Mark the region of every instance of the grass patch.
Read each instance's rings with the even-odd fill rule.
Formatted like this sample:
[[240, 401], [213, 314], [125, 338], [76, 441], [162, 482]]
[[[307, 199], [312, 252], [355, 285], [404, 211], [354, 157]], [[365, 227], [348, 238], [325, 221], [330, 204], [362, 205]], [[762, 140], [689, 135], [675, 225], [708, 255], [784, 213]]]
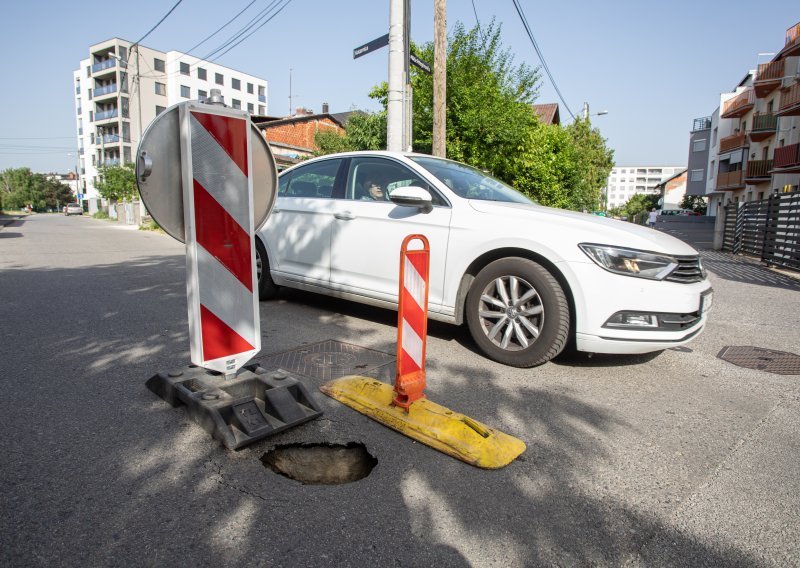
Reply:
[[140, 225], [139, 230], [148, 231], [152, 231], [157, 232], [162, 234], [166, 234], [160, 226], [155, 220], [151, 218], [150, 220], [145, 222]]
[[106, 219], [106, 220], [110, 218], [107, 212], [100, 210], [93, 214], [93, 218], [98, 219]]

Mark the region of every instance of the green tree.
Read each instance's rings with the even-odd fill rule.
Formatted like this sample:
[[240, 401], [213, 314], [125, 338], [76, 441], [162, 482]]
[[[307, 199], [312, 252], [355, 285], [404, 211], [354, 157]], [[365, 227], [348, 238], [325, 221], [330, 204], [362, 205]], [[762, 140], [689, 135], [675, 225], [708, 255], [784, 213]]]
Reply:
[[630, 198], [620, 209], [620, 214], [628, 216], [629, 220], [641, 213], [649, 211], [653, 208], [658, 208], [658, 201], [660, 197], [658, 194], [647, 194], [637, 193]]
[[577, 119], [565, 129], [571, 141], [574, 151], [573, 157], [576, 168], [576, 178], [575, 183], [570, 192], [570, 209], [593, 211], [602, 208], [602, 189], [606, 186], [609, 173], [614, 165], [613, 151], [606, 146], [606, 142], [597, 128], [592, 128], [588, 119]]
[[133, 199], [137, 193], [137, 189], [134, 168], [132, 164], [126, 164], [121, 166], [100, 167], [98, 180], [96, 187], [101, 196], [107, 199], [117, 201], [128, 201]]
[[49, 179], [44, 178], [42, 186], [42, 198], [45, 208], [59, 211], [61, 207], [67, 203], [76, 202], [76, 197], [69, 186], [57, 180]]
[[685, 195], [680, 204], [680, 208], [686, 209], [705, 215], [707, 211], [707, 203], [705, 198], [701, 196]]
[[0, 175], [0, 196], [2, 209], [19, 209], [28, 204], [32, 204], [36, 201], [35, 188], [35, 180], [34, 175], [29, 168], [10, 168], [3, 171]]
[[529, 139], [520, 152], [515, 153], [515, 162], [512, 166], [514, 173], [512, 183], [514, 187], [536, 201], [544, 205], [562, 208], [574, 208], [571, 195], [572, 189], [578, 182], [578, 170], [574, 154], [575, 149], [565, 129], [557, 125], [539, 125], [529, 131]]

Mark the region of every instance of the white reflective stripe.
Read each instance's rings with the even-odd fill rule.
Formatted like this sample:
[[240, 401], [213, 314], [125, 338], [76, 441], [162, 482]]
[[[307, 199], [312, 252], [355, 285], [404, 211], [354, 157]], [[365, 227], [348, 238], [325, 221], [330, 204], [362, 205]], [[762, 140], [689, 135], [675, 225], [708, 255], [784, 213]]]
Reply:
[[220, 145], [196, 119], [190, 115], [191, 123], [192, 163], [192, 175], [236, 221], [246, 232], [250, 232], [250, 222], [248, 212], [248, 193], [247, 189], [248, 179], [241, 170]]
[[212, 312], [226, 324], [252, 345], [256, 345], [253, 303], [253, 294], [216, 259], [198, 244], [196, 247], [198, 272], [197, 277], [200, 303]]
[[419, 307], [424, 311], [425, 307], [425, 282], [407, 256], [404, 259], [404, 281], [403, 286], [413, 298]]
[[423, 354], [422, 356], [423, 343], [420, 337], [405, 319], [403, 319], [402, 326], [402, 348], [421, 369], [423, 366]]

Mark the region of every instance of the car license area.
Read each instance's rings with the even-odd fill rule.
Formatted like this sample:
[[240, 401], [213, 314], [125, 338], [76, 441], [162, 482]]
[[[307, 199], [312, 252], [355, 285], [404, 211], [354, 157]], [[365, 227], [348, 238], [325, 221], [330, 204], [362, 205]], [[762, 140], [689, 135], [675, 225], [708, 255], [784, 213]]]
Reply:
[[711, 309], [713, 302], [713, 292], [710, 290], [702, 294], [701, 293], [700, 306], [700, 310], [701, 314], [706, 313]]

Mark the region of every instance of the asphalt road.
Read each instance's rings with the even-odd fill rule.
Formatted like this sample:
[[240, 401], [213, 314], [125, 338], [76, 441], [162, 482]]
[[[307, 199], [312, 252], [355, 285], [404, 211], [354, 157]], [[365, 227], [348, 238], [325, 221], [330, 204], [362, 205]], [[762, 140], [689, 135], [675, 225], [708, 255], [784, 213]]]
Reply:
[[[704, 253], [716, 294], [708, 330], [687, 349], [669, 350], [655, 356], [570, 356], [527, 371], [494, 364], [477, 355], [466, 331], [432, 322], [428, 346], [428, 397], [522, 439], [529, 447], [521, 458], [500, 471], [479, 470], [403, 437], [316, 392], [320, 381], [308, 380], [326, 415], [235, 453], [225, 449], [189, 420], [183, 408], [172, 408], [145, 388], [144, 381], [155, 373], [188, 364], [183, 245], [163, 235], [121, 228], [105, 220], [33, 214], [0, 227], [0, 425], [0, 566], [218, 566], [223, 565], [302, 566], [800, 566], [800, 377], [739, 368], [716, 357], [724, 346], [749, 345], [800, 353], [800, 281], [720, 253]], [[291, 291], [276, 301], [261, 304], [263, 356], [329, 338], [391, 353], [394, 349], [396, 314]], [[297, 442], [348, 443], [363, 442], [379, 464], [359, 482], [335, 486], [303, 485], [267, 470], [259, 459], [276, 445]]]

